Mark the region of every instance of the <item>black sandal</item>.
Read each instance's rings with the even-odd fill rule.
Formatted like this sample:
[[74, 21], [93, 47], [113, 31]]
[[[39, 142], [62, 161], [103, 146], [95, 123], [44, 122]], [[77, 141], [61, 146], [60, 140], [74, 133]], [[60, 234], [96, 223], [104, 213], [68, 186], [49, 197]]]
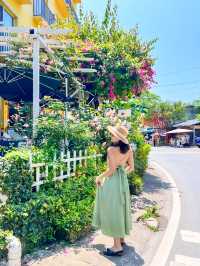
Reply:
[[123, 250], [117, 251], [116, 252], [108, 248], [107, 249], [107, 250], [103, 252], [104, 255], [109, 256], [122, 256], [123, 254]]

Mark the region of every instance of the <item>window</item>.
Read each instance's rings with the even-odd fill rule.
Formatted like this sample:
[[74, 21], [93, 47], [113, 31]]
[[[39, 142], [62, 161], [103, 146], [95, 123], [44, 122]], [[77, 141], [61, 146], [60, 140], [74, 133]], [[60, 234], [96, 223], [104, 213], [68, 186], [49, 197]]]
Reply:
[[0, 24], [2, 27], [3, 23], [3, 8], [4, 7], [0, 6]]
[[[0, 26], [13, 26], [14, 24], [14, 20], [12, 16], [3, 8], [4, 7], [0, 5]], [[9, 50], [9, 46], [5, 45], [0, 45], [0, 52], [10, 51]], [[0, 36], [4, 36], [8, 34], [0, 32]]]
[[14, 25], [13, 21], [14, 23], [14, 20], [12, 16], [7, 12], [6, 13], [5, 9], [3, 9], [3, 25], [6, 26], [13, 26]]
[[12, 16], [1, 6], [0, 7], [0, 24], [3, 26], [13, 26], [14, 22], [14, 20]]

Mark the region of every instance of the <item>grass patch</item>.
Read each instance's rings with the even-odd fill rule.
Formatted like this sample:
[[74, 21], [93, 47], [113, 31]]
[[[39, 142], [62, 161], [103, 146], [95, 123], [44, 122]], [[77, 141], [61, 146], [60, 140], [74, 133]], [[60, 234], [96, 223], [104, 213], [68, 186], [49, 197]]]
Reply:
[[159, 210], [158, 206], [151, 206], [153, 207], [148, 207], [146, 208], [144, 213], [143, 215], [139, 217], [139, 221], [140, 220], [144, 221], [149, 219], [152, 218], [158, 218], [160, 216], [158, 210], [159, 212]]

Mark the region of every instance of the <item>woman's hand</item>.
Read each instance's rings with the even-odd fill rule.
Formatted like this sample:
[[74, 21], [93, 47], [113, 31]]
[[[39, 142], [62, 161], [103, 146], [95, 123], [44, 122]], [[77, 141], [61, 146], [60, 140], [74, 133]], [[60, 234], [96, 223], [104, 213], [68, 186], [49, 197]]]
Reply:
[[102, 180], [98, 177], [96, 177], [96, 186], [98, 187], [102, 186]]
[[126, 174], [129, 174], [135, 171], [134, 168], [133, 168], [129, 166], [125, 168]]

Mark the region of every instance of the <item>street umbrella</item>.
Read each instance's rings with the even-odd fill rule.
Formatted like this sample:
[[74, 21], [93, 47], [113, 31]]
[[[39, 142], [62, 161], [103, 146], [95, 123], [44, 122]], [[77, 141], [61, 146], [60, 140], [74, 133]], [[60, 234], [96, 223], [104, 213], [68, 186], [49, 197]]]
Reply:
[[[10, 101], [18, 101], [33, 102], [33, 71], [32, 69], [1, 67], [0, 70], [0, 97]], [[60, 86], [61, 88], [62, 81], [43, 73], [40, 73], [40, 99], [44, 96], [50, 96], [57, 99], [61, 100], [66, 101], [65, 93], [59, 90]]]
[[188, 133], [192, 132], [192, 130], [187, 129], [183, 129], [180, 128], [173, 130], [166, 133], [167, 134], [175, 134]]

